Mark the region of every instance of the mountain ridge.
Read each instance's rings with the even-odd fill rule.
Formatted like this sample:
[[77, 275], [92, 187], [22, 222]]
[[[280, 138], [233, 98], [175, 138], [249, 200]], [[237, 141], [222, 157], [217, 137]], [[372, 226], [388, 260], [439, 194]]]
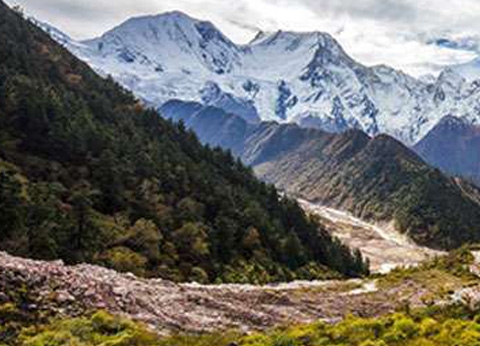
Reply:
[[195, 108], [182, 108], [182, 101], [169, 101], [161, 109], [162, 114], [175, 121], [181, 121], [196, 132], [202, 141], [211, 145], [221, 145], [253, 167], [259, 177], [291, 195], [296, 196], [331, 207], [346, 210], [366, 220], [394, 222], [397, 230], [407, 234], [419, 244], [439, 249], [449, 249], [480, 238], [480, 229], [474, 220], [480, 221], [480, 189], [466, 182], [452, 178], [431, 167], [412, 150], [399, 141], [385, 134], [371, 137], [359, 130], [349, 130], [338, 135], [314, 129], [306, 129], [294, 124], [262, 123], [256, 125], [248, 124], [239, 118], [232, 120], [233, 115], [199, 105]]
[[478, 185], [480, 185], [480, 127], [472, 125], [460, 118], [451, 116], [447, 116], [440, 121], [414, 148], [417, 153], [430, 163], [435, 166], [450, 174], [460, 176], [471, 180]]

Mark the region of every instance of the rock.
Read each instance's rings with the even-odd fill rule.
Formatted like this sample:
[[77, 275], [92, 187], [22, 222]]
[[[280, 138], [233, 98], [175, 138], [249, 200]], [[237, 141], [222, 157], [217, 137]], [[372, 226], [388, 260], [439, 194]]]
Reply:
[[100, 302], [95, 303], [95, 307], [99, 309], [104, 309], [108, 306], [105, 303], [100, 301]]
[[117, 287], [117, 286], [112, 289], [113, 294], [117, 296], [122, 296], [126, 294], [124, 293], [126, 293], [124, 288], [120, 287]]
[[75, 297], [72, 296], [69, 292], [65, 291], [59, 291], [56, 296], [55, 298], [57, 302], [58, 302], [61, 304], [75, 301]]
[[91, 287], [84, 292], [84, 296], [88, 297], [92, 297], [96, 295], [96, 292], [94, 288], [92, 287]]

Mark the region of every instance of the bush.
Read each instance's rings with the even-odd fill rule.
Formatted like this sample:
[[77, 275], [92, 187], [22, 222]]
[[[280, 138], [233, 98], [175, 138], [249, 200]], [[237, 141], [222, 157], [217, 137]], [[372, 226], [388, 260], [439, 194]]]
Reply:
[[147, 259], [141, 255], [137, 253], [126, 247], [115, 247], [103, 253], [99, 258], [102, 264], [108, 267], [116, 270], [122, 272], [130, 272], [140, 276], [144, 274], [144, 269]]
[[98, 312], [90, 318], [82, 318], [60, 321], [54, 321], [37, 334], [30, 335], [28, 330], [19, 338], [22, 346], [63, 346], [67, 345], [76, 346], [157, 346], [160, 338], [140, 324], [134, 323], [119, 317], [112, 316], [104, 312]]

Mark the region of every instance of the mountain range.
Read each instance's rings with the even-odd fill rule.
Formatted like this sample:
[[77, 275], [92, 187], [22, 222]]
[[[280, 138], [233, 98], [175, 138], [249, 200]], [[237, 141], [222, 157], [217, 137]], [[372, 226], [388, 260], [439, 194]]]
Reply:
[[453, 178], [430, 166], [411, 149], [388, 135], [370, 137], [360, 130], [349, 130], [337, 135], [314, 129], [307, 129], [294, 124], [281, 124], [274, 122], [264, 122], [257, 124], [250, 124], [240, 117], [227, 113], [221, 109], [192, 102], [173, 100], [161, 106], [161, 113], [166, 117], [183, 123], [195, 131], [204, 143], [229, 149], [245, 163], [253, 167], [258, 177], [272, 183], [289, 194], [333, 207], [350, 211], [355, 215], [367, 220], [391, 222], [397, 230], [407, 234], [418, 243], [429, 247], [447, 249], [456, 247], [467, 242], [480, 239], [480, 189], [463, 179]]
[[[443, 187], [449, 202], [439, 207], [433, 207], [439, 200], [424, 202], [435, 211], [450, 210], [450, 201], [466, 198], [467, 210], [475, 210], [477, 201], [477, 188], [457, 179], [452, 179], [434, 170], [406, 147], [385, 134], [389, 134], [407, 144], [412, 144], [424, 138], [414, 149], [427, 161], [451, 174], [471, 177], [475, 175], [466, 164], [456, 169], [455, 158], [445, 154], [441, 164], [430, 149], [442, 147], [437, 143], [432, 144], [431, 138], [441, 137], [433, 134], [452, 118], [443, 114], [457, 114], [465, 126], [473, 126], [477, 121], [475, 106], [478, 81], [469, 82], [453, 69], [445, 69], [435, 81], [419, 80], [385, 66], [366, 67], [353, 60], [330, 35], [318, 32], [308, 33], [284, 32], [260, 33], [248, 45], [236, 45], [209, 22], [200, 21], [180, 12], [171, 12], [159, 15], [132, 18], [96, 39], [78, 42], [45, 23], [33, 20], [57, 41], [104, 75], [109, 75], [131, 90], [147, 104], [158, 108], [164, 115], [175, 120], [183, 119], [205, 143], [229, 149], [245, 163], [255, 168], [257, 175], [283, 189], [332, 206], [350, 210], [360, 217], [379, 220], [396, 220], [398, 228], [409, 233], [414, 227], [421, 236], [411, 235], [421, 243], [429, 242], [432, 232], [428, 231], [438, 221], [426, 221], [423, 214], [415, 226], [409, 225], [413, 215], [402, 199], [413, 191], [424, 199], [430, 197], [431, 189], [415, 191], [412, 186], [426, 183], [421, 176], [435, 175], [434, 181]], [[460, 236], [452, 235], [450, 226], [437, 232], [436, 245], [443, 248], [455, 247], [474, 234], [469, 222], [462, 222], [465, 232]], [[408, 218], [408, 222], [398, 220], [400, 214]]]
[[170, 12], [159, 15], [132, 18], [95, 39], [78, 42], [45, 23], [36, 22], [68, 49], [103, 75], [110, 75], [149, 104], [158, 108], [170, 99], [194, 101], [224, 109], [228, 112], [240, 115], [250, 122], [266, 121], [291, 122], [332, 132], [341, 132], [347, 129], [359, 129], [372, 136], [382, 133], [388, 134], [411, 146], [419, 141], [446, 115], [458, 116], [471, 124], [478, 124], [480, 120], [480, 80], [467, 81], [456, 69], [447, 68], [436, 79], [416, 78], [384, 65], [368, 67], [352, 59], [331, 35], [319, 32], [290, 32], [260, 33], [249, 44], [236, 45], [210, 22], [198, 20], [180, 12]]

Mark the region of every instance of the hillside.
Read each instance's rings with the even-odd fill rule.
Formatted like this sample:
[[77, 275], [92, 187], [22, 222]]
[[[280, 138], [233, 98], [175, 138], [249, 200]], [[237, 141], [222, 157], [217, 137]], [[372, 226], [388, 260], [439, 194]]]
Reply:
[[202, 141], [230, 149], [247, 164], [252, 166], [259, 177], [294, 195], [316, 202], [347, 210], [366, 220], [394, 221], [397, 229], [407, 234], [418, 243], [434, 248], [447, 249], [457, 247], [464, 243], [480, 240], [480, 206], [478, 198], [480, 191], [474, 186], [463, 181], [451, 178], [429, 166], [411, 150], [391, 137], [382, 135], [371, 138], [361, 131], [351, 130], [341, 134], [331, 134], [290, 124], [266, 123], [255, 125], [247, 124], [238, 117], [206, 107], [195, 109], [191, 103], [186, 105], [180, 101], [170, 101], [162, 107], [162, 114], [177, 121], [182, 120], [188, 126], [196, 131]]
[[447, 116], [425, 136], [414, 148], [419, 155], [432, 165], [450, 174], [470, 179], [478, 185], [480, 185], [480, 127], [471, 124], [459, 118]]
[[68, 263], [91, 262], [140, 275], [166, 278], [177, 281], [194, 280], [200, 282], [261, 282], [342, 275], [355, 276], [365, 273], [366, 269], [359, 253], [353, 254], [307, 217], [296, 203], [280, 197], [274, 188], [258, 181], [250, 170], [226, 152], [202, 146], [194, 134], [183, 127], [164, 120], [154, 110], [148, 110], [109, 78], [105, 80], [55, 42], [46, 34], [0, 2], [0, 177], [0, 248], [18, 255], [44, 259], [62, 258]]

